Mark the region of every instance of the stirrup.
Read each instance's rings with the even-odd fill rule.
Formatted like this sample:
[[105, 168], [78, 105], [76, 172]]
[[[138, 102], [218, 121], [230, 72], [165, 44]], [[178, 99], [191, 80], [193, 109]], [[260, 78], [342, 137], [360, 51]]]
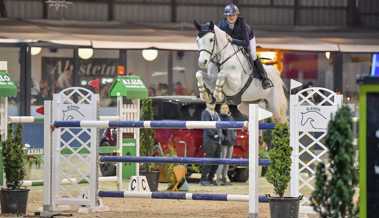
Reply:
[[262, 88], [265, 89], [272, 88], [273, 86], [273, 84], [271, 80], [269, 79], [263, 79], [262, 82]]

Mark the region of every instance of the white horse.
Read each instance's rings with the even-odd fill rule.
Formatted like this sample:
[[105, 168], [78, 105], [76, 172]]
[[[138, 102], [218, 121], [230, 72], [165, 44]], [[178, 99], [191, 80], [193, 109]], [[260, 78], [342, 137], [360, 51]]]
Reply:
[[284, 90], [284, 84], [279, 73], [272, 65], [268, 66], [264, 66], [269, 78], [273, 83], [273, 88], [263, 89], [260, 80], [252, 77], [252, 70], [248, 58], [245, 56], [243, 48], [231, 44], [228, 39], [228, 35], [211, 22], [203, 25], [198, 24], [195, 20], [195, 26], [199, 32], [196, 40], [198, 45], [199, 53], [198, 61], [200, 68], [208, 70], [207, 72], [199, 71], [196, 73], [197, 83], [199, 90], [201, 99], [208, 103], [212, 102], [212, 97], [209, 92], [211, 92], [216, 102], [223, 102], [224, 100], [233, 99], [234, 103], [238, 104], [238, 108], [240, 112], [246, 115], [248, 114], [248, 104], [264, 101], [266, 103], [267, 109], [273, 113], [274, 121], [282, 123], [287, 122], [287, 100]]

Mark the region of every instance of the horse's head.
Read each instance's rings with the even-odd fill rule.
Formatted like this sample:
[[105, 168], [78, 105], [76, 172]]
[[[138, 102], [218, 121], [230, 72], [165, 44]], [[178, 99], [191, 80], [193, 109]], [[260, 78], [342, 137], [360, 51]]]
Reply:
[[195, 19], [194, 24], [195, 26], [198, 31], [196, 42], [197, 40], [197, 43], [199, 52], [199, 56], [198, 63], [200, 68], [207, 68], [212, 56], [215, 49], [216, 44], [215, 40], [214, 24], [213, 22], [209, 22], [205, 24], [199, 24]]

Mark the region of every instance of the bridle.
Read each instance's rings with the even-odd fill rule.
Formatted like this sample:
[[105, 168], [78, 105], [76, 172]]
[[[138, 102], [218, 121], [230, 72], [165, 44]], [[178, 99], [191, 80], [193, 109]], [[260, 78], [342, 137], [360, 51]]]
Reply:
[[[210, 58], [210, 62], [214, 63], [217, 67], [220, 72], [221, 67], [235, 55], [237, 55], [242, 49], [241, 47], [236, 50], [234, 48], [234, 52], [222, 61], [220, 60], [221, 54], [231, 43], [228, 41], [223, 48], [219, 50], [216, 54], [214, 54], [215, 46], [216, 48], [217, 40], [216, 33], [215, 33], [212, 31], [214, 33], [213, 42], [213, 46], [211, 51], [210, 51], [207, 49], [201, 49], [198, 51], [199, 53], [204, 52], [208, 53], [211, 57]], [[226, 32], [225, 34], [227, 34]]]

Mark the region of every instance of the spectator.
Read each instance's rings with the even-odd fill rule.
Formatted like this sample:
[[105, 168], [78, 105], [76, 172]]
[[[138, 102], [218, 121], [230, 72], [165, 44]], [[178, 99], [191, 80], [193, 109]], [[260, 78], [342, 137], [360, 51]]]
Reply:
[[[236, 131], [233, 129], [222, 129], [223, 140], [221, 142], [220, 154], [220, 158], [232, 158], [233, 150], [233, 145], [235, 144], [236, 140]], [[229, 185], [231, 184], [230, 179], [229, 179], [227, 174], [229, 169], [229, 165], [228, 165], [222, 164], [224, 165], [219, 165], [217, 170], [216, 177], [216, 184], [219, 185]], [[229, 106], [225, 103], [221, 105], [220, 110], [220, 117], [221, 121], [234, 121], [233, 116], [232, 118], [229, 108]]]
[[43, 105], [45, 100], [48, 100], [49, 98], [49, 89], [47, 80], [41, 80], [39, 86], [39, 92], [34, 96], [35, 98], [33, 104], [34, 105]]
[[72, 87], [72, 81], [73, 69], [73, 65], [68, 61], [67, 60], [64, 69], [64, 71], [60, 74], [56, 82], [56, 87], [58, 90], [56, 91], [60, 91], [66, 88], [71, 87]]
[[148, 95], [151, 96], [155, 96], [156, 95], [156, 91], [154, 87], [150, 86], [148, 89]]
[[185, 95], [185, 89], [180, 81], [177, 81], [175, 87], [175, 94], [178, 95]]
[[169, 95], [168, 94], [168, 85], [164, 83], [159, 83], [158, 86], [157, 94], [161, 96]]
[[[203, 142], [202, 149], [205, 157], [210, 158], [218, 158], [220, 155], [220, 146], [222, 135], [221, 129], [203, 129]], [[217, 165], [203, 165], [201, 171], [201, 176], [200, 185], [207, 186], [213, 184], [213, 178], [215, 174], [217, 169]], [[206, 104], [206, 109], [202, 112], [201, 117], [201, 121], [218, 121], [220, 120], [219, 116], [215, 110], [215, 103]]]

